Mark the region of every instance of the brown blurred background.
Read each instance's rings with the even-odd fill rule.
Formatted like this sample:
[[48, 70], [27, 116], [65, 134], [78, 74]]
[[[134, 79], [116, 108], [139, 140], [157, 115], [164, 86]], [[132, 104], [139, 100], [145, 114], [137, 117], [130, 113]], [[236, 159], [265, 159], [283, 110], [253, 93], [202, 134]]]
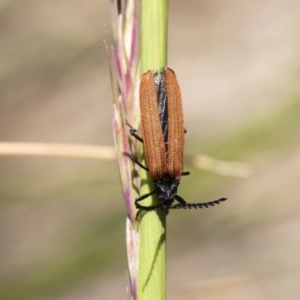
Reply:
[[[186, 136], [186, 156], [202, 153], [222, 160], [247, 162], [253, 168], [252, 176], [245, 178], [223, 176], [186, 166], [193, 174], [181, 181], [180, 194], [190, 202], [205, 201], [227, 195], [229, 201], [216, 208], [203, 211], [173, 211], [168, 218], [168, 299], [231, 299], [300, 299], [300, 206], [299, 202], [300, 150], [300, 21], [299, 16], [300, 2], [296, 0], [228, 1], [170, 0], [169, 65], [175, 70], [180, 81], [184, 100]], [[116, 163], [88, 159], [27, 157], [0, 157], [0, 299], [10, 300], [55, 299], [64, 300], [125, 299], [126, 276], [125, 227], [125, 210], [122, 198]], [[111, 117], [112, 113], [108, 64], [102, 39], [110, 37], [110, 20], [109, 1], [45, 1], [29, 0], [25, 1], [5, 0], [0, 5], [0, 141], [95, 144], [93, 145], [112, 145]]]

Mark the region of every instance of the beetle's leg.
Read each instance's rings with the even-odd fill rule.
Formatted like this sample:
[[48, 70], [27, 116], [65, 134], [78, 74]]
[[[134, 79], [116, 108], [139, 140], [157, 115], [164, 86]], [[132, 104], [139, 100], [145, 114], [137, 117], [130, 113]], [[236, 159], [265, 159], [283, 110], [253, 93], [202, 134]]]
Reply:
[[138, 161], [137, 157], [132, 154], [125, 152], [123, 154], [133, 161], [135, 163], [141, 167], [143, 169], [147, 171], [149, 171], [149, 169]]
[[130, 129], [129, 128], [130, 135], [134, 137], [139, 141], [143, 143], [143, 139], [137, 134], [137, 130], [131, 126], [127, 120], [126, 119], [126, 124]]

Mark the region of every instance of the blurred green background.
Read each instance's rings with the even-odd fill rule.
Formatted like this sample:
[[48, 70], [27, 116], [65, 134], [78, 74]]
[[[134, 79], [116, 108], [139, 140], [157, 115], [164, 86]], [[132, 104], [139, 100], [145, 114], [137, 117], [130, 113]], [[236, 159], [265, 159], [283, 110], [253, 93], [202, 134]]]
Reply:
[[[248, 162], [253, 169], [252, 176], [244, 178], [217, 175], [207, 171], [200, 171], [186, 165], [193, 175], [182, 179], [180, 195], [190, 202], [204, 201], [227, 196], [229, 201], [216, 208], [203, 211], [173, 211], [168, 216], [168, 298], [177, 300], [188, 299], [290, 299], [300, 299], [300, 205], [299, 200], [300, 154], [300, 21], [299, 16], [300, 2], [296, 0], [226, 1], [170, 0], [169, 64], [176, 72], [181, 84], [184, 101], [187, 156], [202, 153], [223, 160]], [[56, 299], [63, 300], [126, 299], [125, 212], [116, 163], [85, 159], [28, 157], [0, 157], [0, 299], [9, 300]], [[109, 1], [5, 0], [0, 2], [0, 141], [95, 144], [93, 145], [112, 145], [111, 119], [112, 115], [108, 63], [102, 39], [110, 37], [110, 20]]]

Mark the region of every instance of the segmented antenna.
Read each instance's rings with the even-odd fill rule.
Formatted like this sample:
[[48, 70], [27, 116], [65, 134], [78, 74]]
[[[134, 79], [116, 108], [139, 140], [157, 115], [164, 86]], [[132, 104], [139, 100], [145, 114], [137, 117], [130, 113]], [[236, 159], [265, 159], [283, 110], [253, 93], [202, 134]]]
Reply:
[[221, 202], [223, 202], [227, 200], [227, 198], [221, 198], [219, 199], [207, 202], [201, 203], [189, 203], [181, 204], [181, 203], [174, 205], [168, 208], [171, 209], [196, 209], [201, 208], [199, 209], [212, 207], [216, 205], [221, 204]]

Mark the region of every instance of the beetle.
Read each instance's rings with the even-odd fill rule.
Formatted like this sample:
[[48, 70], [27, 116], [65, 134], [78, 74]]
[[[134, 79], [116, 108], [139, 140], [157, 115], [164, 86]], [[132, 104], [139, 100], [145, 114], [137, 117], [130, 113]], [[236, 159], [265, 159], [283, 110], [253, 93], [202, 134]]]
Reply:
[[[128, 124], [130, 128], [130, 134], [143, 143], [145, 152], [145, 158], [147, 163], [147, 167], [140, 163], [136, 156], [125, 152], [125, 155], [144, 169], [148, 170], [153, 182], [155, 188], [152, 192], [142, 195], [135, 200], [135, 204], [137, 209], [148, 211], [164, 209], [168, 210], [173, 209], [200, 208], [212, 206], [226, 200], [226, 198], [222, 198], [208, 202], [200, 203], [188, 203], [181, 197], [177, 193], [178, 188], [181, 176], [189, 175], [189, 172], [183, 172], [184, 136], [185, 133], [181, 93], [179, 85], [174, 71], [169, 68], [165, 68], [160, 72], [148, 71], [142, 75], [140, 86], [140, 108], [141, 120], [142, 138], [138, 135], [137, 131]], [[141, 201], [156, 193], [158, 198], [158, 203], [150, 206], [140, 204]], [[175, 199], [178, 203], [174, 204]]]

